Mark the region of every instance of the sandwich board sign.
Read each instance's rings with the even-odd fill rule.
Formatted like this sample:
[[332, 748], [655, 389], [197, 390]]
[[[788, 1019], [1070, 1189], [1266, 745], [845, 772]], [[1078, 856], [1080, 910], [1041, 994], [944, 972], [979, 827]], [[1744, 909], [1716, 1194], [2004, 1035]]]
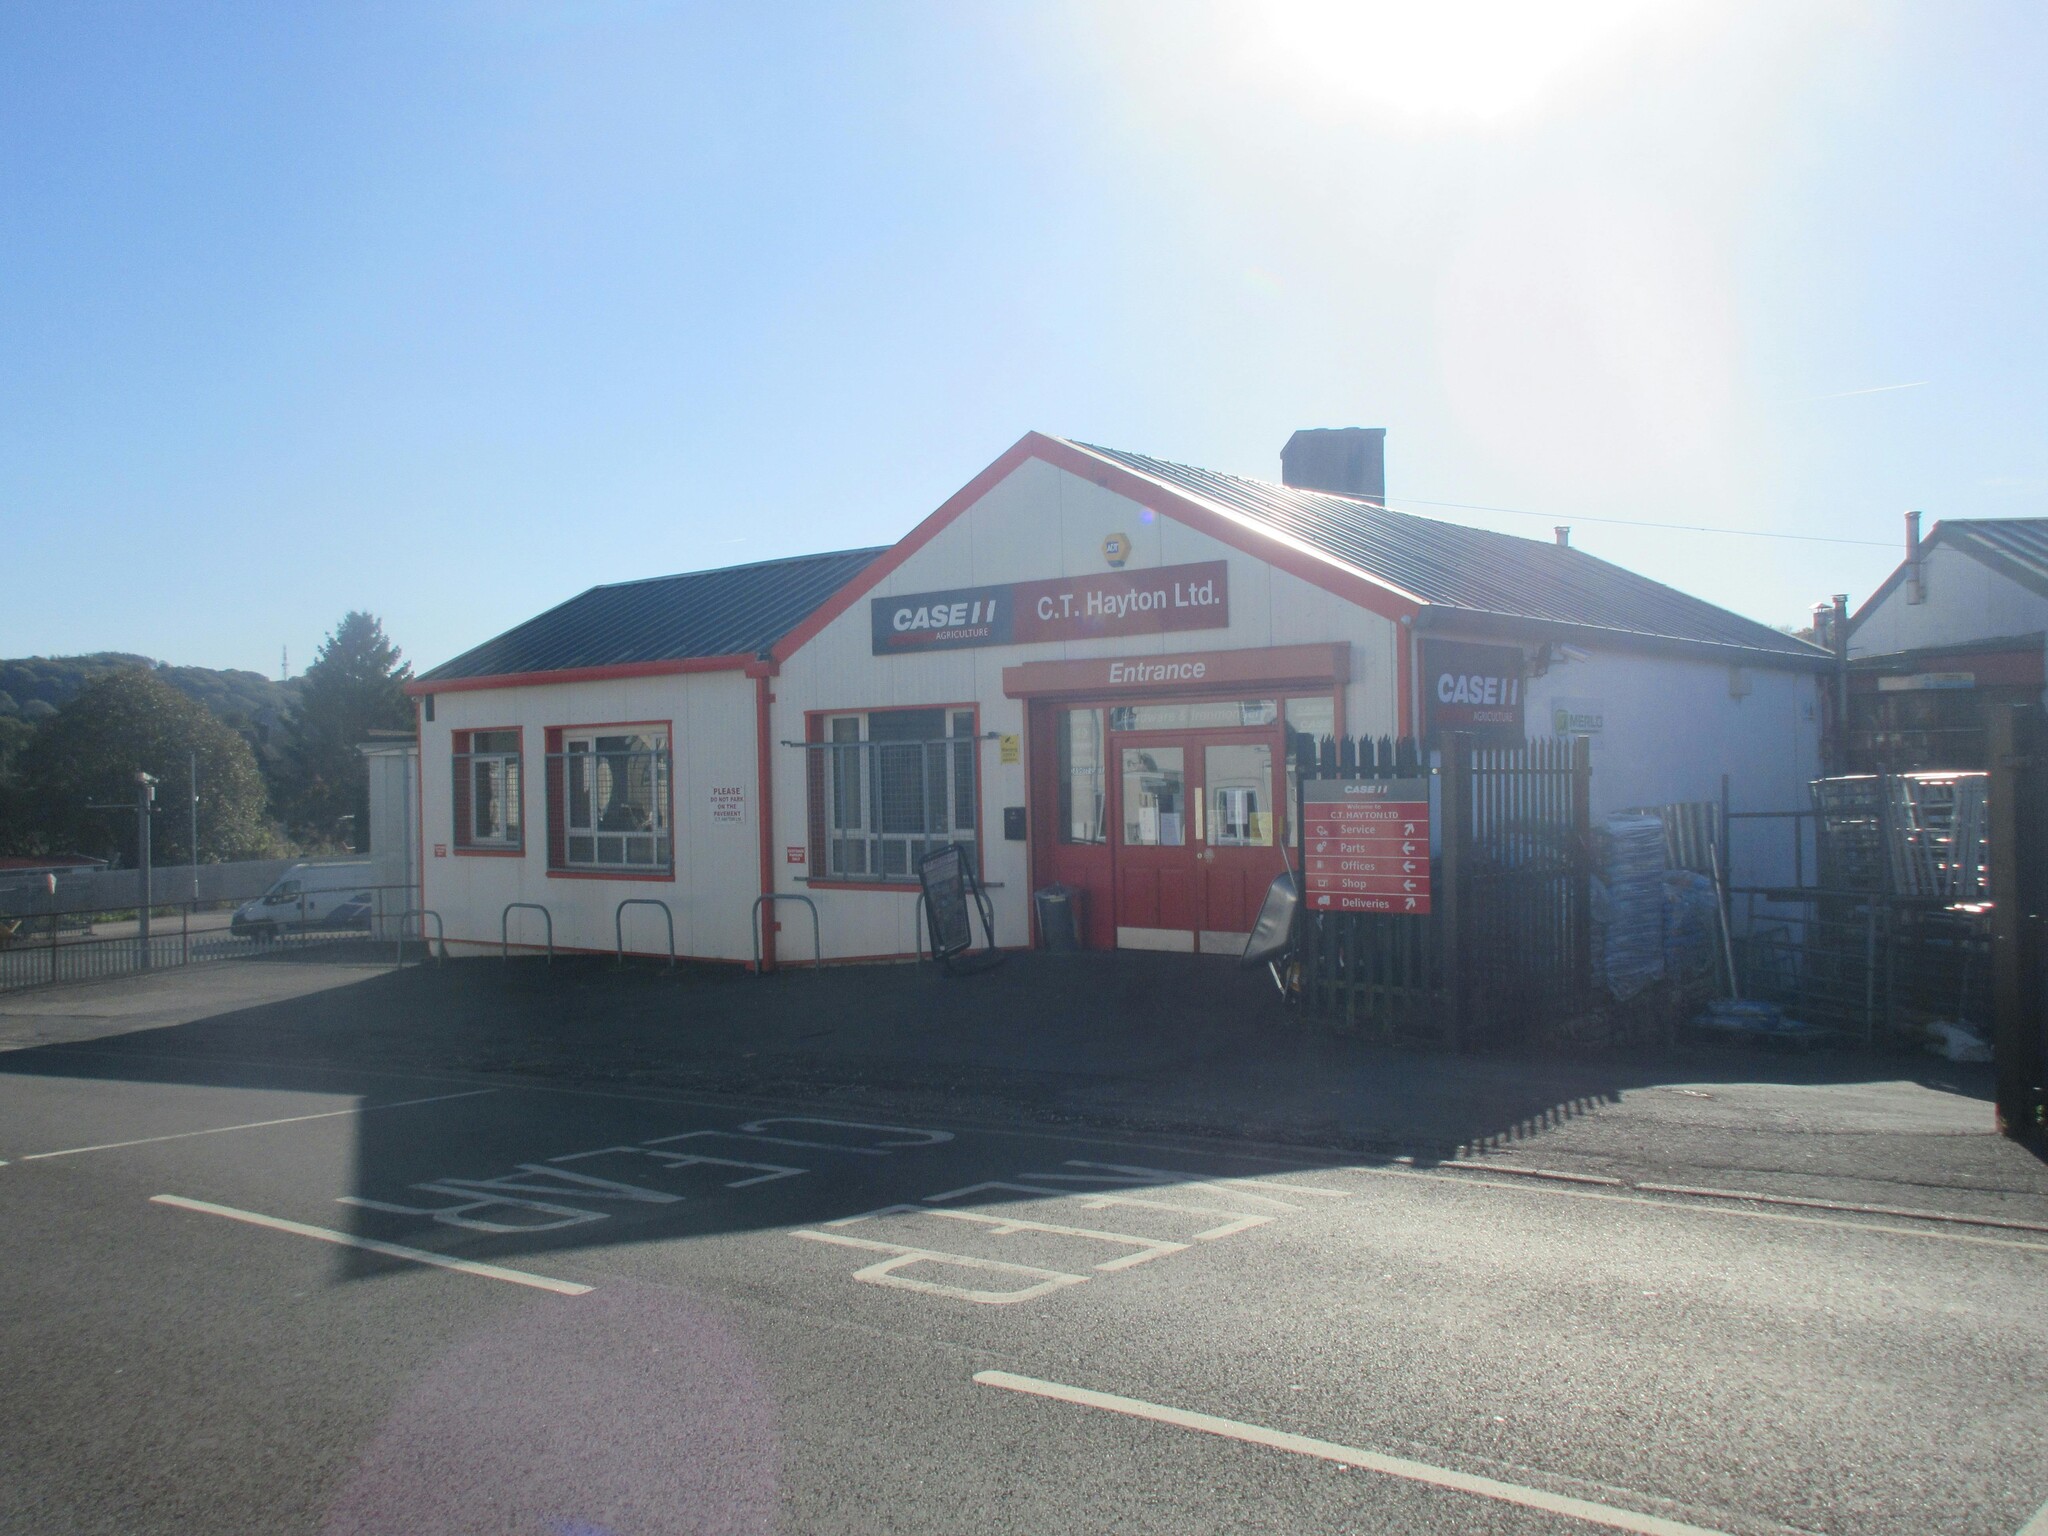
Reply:
[[1312, 913], [1360, 912], [1427, 916], [1431, 911], [1429, 779], [1421, 777], [1401, 779], [1342, 779], [1306, 780], [1300, 785], [1305, 907]]

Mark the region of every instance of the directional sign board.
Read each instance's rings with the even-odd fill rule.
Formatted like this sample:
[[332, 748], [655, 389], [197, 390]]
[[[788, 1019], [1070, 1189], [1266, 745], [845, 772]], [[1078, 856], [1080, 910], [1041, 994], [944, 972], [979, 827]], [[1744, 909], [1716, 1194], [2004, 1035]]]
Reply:
[[1425, 915], [1431, 912], [1429, 782], [1427, 778], [1306, 780], [1301, 785], [1305, 900], [1311, 912], [1366, 912]]

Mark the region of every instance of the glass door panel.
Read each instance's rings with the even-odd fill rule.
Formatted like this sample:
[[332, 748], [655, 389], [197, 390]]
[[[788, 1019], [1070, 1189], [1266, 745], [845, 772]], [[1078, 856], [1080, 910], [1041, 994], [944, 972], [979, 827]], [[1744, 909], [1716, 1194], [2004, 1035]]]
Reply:
[[1125, 847], [1180, 847], [1186, 845], [1186, 781], [1183, 749], [1178, 747], [1126, 747], [1122, 749], [1122, 840]]

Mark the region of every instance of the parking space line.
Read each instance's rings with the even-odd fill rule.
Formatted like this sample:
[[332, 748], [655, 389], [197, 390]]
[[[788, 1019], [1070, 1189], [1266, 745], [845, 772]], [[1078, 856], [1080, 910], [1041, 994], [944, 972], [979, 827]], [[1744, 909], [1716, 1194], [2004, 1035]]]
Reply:
[[589, 1294], [591, 1286], [376, 1240], [240, 1209], [170, 1194], [151, 1195], [152, 1203], [205, 1214], [470, 1275], [497, 1280], [569, 1296]]
[[[1056, 1188], [1049, 1185], [1000, 1180], [991, 1180], [923, 1197], [928, 1205], [983, 1193], [999, 1191], [1033, 1194], [1052, 1200], [1072, 1203], [1087, 1211], [1116, 1208], [1164, 1212], [1186, 1216], [1218, 1216], [1226, 1218], [1222, 1223], [1191, 1235], [1195, 1241], [1215, 1241], [1276, 1220], [1272, 1214], [1233, 1211], [1215, 1207], [1188, 1205], [1124, 1194]], [[1022, 1178], [1037, 1178], [1046, 1176], [1027, 1174]]]
[[[1004, 1305], [1031, 1300], [1067, 1286], [1085, 1283], [1087, 1277], [1007, 1262], [809, 1229], [796, 1229], [792, 1236], [854, 1249], [887, 1254], [891, 1257], [855, 1272], [855, 1280], [928, 1294], [956, 1297], [988, 1305]], [[1038, 1283], [1008, 1292], [984, 1291], [909, 1278], [894, 1272], [915, 1262], [1036, 1277]]]
[[251, 1122], [25, 1155], [19, 1161], [28, 1162], [216, 1134], [346, 1116], [492, 1094], [499, 1090], [486, 1088], [377, 1105], [360, 1105], [345, 1109]]
[[972, 1379], [978, 1384], [1101, 1410], [1360, 1468], [1411, 1481], [1490, 1499], [1645, 1536], [1726, 1536], [1712, 1529], [1664, 1518], [1257, 1425], [995, 1370], [977, 1371]]

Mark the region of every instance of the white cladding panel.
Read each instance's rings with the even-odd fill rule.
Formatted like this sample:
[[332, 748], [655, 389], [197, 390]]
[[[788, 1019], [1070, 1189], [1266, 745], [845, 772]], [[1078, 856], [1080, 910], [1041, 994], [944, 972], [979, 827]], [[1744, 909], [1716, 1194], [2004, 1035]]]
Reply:
[[[1397, 627], [1393, 622], [1064, 469], [1035, 459], [1025, 461], [796, 652], [774, 683], [774, 793], [778, 890], [810, 894], [819, 907], [826, 957], [902, 955], [916, 950], [915, 892], [809, 888], [807, 865], [787, 863], [786, 849], [808, 849], [806, 753], [778, 743], [804, 739], [806, 713], [912, 706], [976, 706], [981, 733], [1022, 734], [1024, 704], [1003, 695], [1003, 668], [1033, 661], [1152, 656], [1349, 640], [1353, 675], [1345, 700], [1348, 727], [1353, 733], [1392, 734], [1397, 725]], [[911, 655], [872, 655], [871, 598], [1105, 572], [1104, 539], [1122, 533], [1133, 543], [1126, 571], [1222, 559], [1229, 563], [1229, 626], [1146, 636], [984, 647]], [[1015, 764], [1002, 764], [996, 741], [980, 745], [982, 847], [1000, 944], [1021, 945], [1029, 940], [1027, 843], [1003, 840], [1002, 808], [1026, 805], [1026, 749]], [[785, 912], [784, 957], [808, 954], [807, 920], [793, 906]]]
[[[497, 946], [506, 903], [535, 901], [549, 909], [558, 948], [612, 952], [617, 904], [630, 897], [660, 899], [673, 912], [677, 950], [684, 955], [742, 961], [750, 958], [749, 905], [758, 888], [758, 813], [755, 762], [755, 684], [735, 671], [436, 694], [436, 720], [422, 724], [424, 774], [421, 788], [426, 906], [442, 914], [450, 941]], [[551, 877], [547, 865], [545, 733], [548, 728], [667, 721], [671, 723], [675, 879]], [[460, 854], [454, 846], [451, 732], [516, 727], [522, 729], [524, 850], [522, 856]], [[660, 912], [630, 907], [624, 914], [627, 950], [665, 954], [667, 940]], [[544, 926], [536, 913], [511, 914], [513, 942], [539, 945]], [[740, 791], [740, 821], [713, 820], [713, 789]]]
[[[1596, 823], [1614, 810], [1684, 801], [1720, 801], [1722, 774], [1729, 775], [1732, 811], [1796, 810], [1810, 806], [1810, 782], [1819, 775], [1820, 695], [1816, 673], [1742, 668], [1737, 676], [1722, 662], [1614, 651], [1593, 651], [1584, 661], [1560, 663], [1528, 684], [1527, 728], [1532, 735], [1550, 733], [1558, 708], [1598, 717], [1598, 729], [1591, 736], [1591, 808]], [[1794, 873], [1790, 822], [1739, 824], [1731, 837], [1737, 884], [1790, 884]]]
[[1851, 657], [1878, 655], [2048, 631], [2048, 598], [1991, 569], [1976, 558], [1944, 544], [1936, 544], [1922, 557], [1927, 599], [1919, 604], [1908, 603], [1906, 582], [1896, 586], [1851, 634]]

